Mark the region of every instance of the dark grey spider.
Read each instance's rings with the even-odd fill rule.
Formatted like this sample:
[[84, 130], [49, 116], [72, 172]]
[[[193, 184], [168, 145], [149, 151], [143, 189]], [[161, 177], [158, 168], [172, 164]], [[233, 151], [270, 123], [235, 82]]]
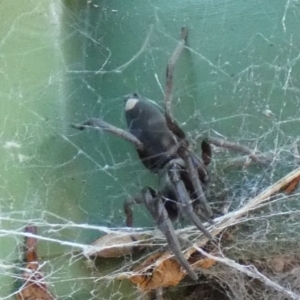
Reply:
[[100, 119], [90, 119], [80, 125], [72, 125], [73, 127], [81, 130], [87, 127], [94, 127], [114, 134], [134, 144], [144, 166], [154, 173], [159, 173], [162, 183], [159, 192], [147, 187], [137, 196], [126, 201], [124, 205], [127, 226], [132, 226], [132, 211], [131, 207], [133, 203], [144, 203], [161, 231], [165, 236], [169, 246], [179, 262], [185, 269], [191, 278], [197, 281], [198, 277], [182, 254], [180, 245], [171, 222], [178, 217], [179, 211], [193, 222], [195, 226], [205, 234], [209, 239], [213, 239], [212, 235], [206, 229], [200, 220], [211, 222], [212, 211], [206, 200], [202, 187], [206, 185], [209, 179], [207, 167], [211, 159], [211, 147], [204, 139], [202, 143], [202, 159], [195, 154], [189, 147], [189, 143], [184, 132], [176, 123], [170, 113], [173, 71], [175, 63], [184, 47], [187, 36], [187, 29], [183, 28], [180, 42], [170, 59], [167, 68], [167, 78], [165, 98], [165, 109], [163, 113], [152, 104], [135, 93], [125, 97], [125, 114], [129, 130], [129, 132], [111, 125]]

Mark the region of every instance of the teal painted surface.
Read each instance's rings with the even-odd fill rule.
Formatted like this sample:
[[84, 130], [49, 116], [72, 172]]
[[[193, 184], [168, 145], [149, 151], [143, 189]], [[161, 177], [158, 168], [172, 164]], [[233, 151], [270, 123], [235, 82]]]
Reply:
[[[298, 136], [299, 120], [299, 7], [296, 2], [271, 1], [109, 1], [79, 2], [65, 1], [64, 5], [57, 1], [41, 2], [1, 1], [0, 52], [0, 120], [1, 124], [0, 147], [1, 180], [0, 189], [1, 212], [0, 257], [1, 266], [0, 295], [3, 299], [13, 291], [14, 274], [13, 267], [20, 254], [17, 244], [24, 239], [19, 234], [29, 220], [39, 226], [39, 233], [45, 237], [82, 244], [87, 244], [100, 235], [98, 231], [73, 227], [73, 223], [113, 227], [124, 226], [122, 202], [145, 185], [156, 186], [157, 178], [142, 167], [132, 146], [118, 138], [92, 131], [80, 132], [70, 128], [70, 124], [98, 116], [122, 128], [126, 128], [123, 112], [123, 95], [136, 91], [162, 105], [166, 62], [176, 45], [182, 24], [189, 27], [188, 51], [184, 52], [175, 70], [174, 115], [192, 137], [212, 129], [229, 138], [244, 141], [256, 140], [260, 150], [274, 149]], [[93, 276], [101, 276], [101, 270], [94, 274], [84, 261], [72, 258], [71, 252], [80, 249], [45, 241], [40, 243], [39, 252], [46, 264], [44, 270], [51, 273], [49, 282], [54, 292], [63, 299], [90, 299], [92, 291], [109, 295], [122, 288], [117, 284], [105, 282], [100, 289]], [[144, 210], [138, 209], [140, 213], [135, 226], [154, 226]], [[264, 112], [268, 109], [274, 113], [273, 117], [266, 117]], [[119, 299], [120, 295], [116, 294], [112, 299]], [[117, 262], [117, 269], [124, 263]], [[105, 262], [105, 268], [109, 268], [109, 263]]]

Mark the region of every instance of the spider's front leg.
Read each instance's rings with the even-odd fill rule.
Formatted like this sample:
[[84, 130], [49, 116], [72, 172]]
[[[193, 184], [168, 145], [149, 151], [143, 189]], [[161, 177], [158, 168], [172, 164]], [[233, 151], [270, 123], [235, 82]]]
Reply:
[[127, 131], [112, 125], [106, 122], [101, 119], [93, 118], [91, 118], [81, 124], [73, 124], [70, 126], [76, 129], [83, 130], [90, 127], [94, 128], [101, 131], [105, 131], [113, 134], [133, 144], [138, 150], [143, 151], [144, 148], [142, 142], [135, 136], [129, 132]]
[[192, 269], [190, 265], [183, 255], [181, 249], [179, 241], [175, 232], [167, 211], [162, 200], [161, 196], [156, 193], [153, 189], [147, 187], [142, 190], [140, 194], [128, 199], [124, 203], [124, 211], [126, 215], [126, 225], [132, 228], [133, 218], [132, 206], [136, 204], [140, 204], [144, 203], [146, 207], [150, 213], [160, 231], [164, 234], [170, 249], [173, 253], [178, 261], [184, 268], [189, 275], [193, 280], [197, 280], [199, 278], [196, 274]]
[[199, 278], [196, 274], [192, 269], [190, 265], [183, 255], [181, 249], [179, 241], [175, 232], [171, 221], [169, 218], [168, 213], [166, 209], [162, 200], [162, 197], [158, 194], [152, 189], [147, 188], [142, 191], [145, 205], [151, 214], [161, 232], [163, 233], [166, 239], [171, 250], [174, 254], [179, 263], [183, 266], [189, 275], [193, 280], [197, 280]]
[[[168, 173], [171, 181], [174, 187], [175, 192], [177, 201], [180, 205], [178, 205], [182, 211], [184, 215], [185, 215], [190, 218], [196, 227], [201, 231], [211, 240], [213, 240], [212, 236], [207, 230], [201, 222], [196, 214], [193, 209], [193, 206], [190, 200], [190, 197], [184, 184], [180, 177], [180, 166], [179, 166], [175, 163], [173, 163], [169, 168]], [[205, 215], [201, 212], [198, 212], [199, 217], [202, 219], [211, 223], [211, 220]]]
[[205, 166], [203, 162], [195, 155], [186, 149], [182, 152], [182, 157], [185, 163], [185, 165], [189, 175], [189, 180], [191, 181], [194, 191], [196, 198], [195, 196], [195, 201], [199, 202], [200, 206], [202, 207], [202, 211], [206, 213], [208, 217], [212, 217], [212, 211], [206, 199], [204, 192], [202, 188], [202, 183], [199, 178], [201, 178], [204, 184], [207, 183], [209, 177]]

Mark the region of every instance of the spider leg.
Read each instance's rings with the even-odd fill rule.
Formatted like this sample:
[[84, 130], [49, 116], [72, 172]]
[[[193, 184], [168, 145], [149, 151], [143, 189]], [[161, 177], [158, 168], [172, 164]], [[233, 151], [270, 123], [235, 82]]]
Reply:
[[165, 97], [164, 101], [165, 105], [165, 114], [171, 116], [171, 105], [172, 97], [173, 81], [173, 77], [175, 65], [181, 54], [185, 46], [187, 39], [188, 31], [187, 27], [182, 27], [181, 32], [181, 38], [178, 44], [170, 58], [166, 69], [166, 78]]
[[270, 158], [269, 158], [265, 156], [260, 153], [255, 153], [256, 151], [249, 148], [240, 144], [227, 141], [223, 139], [218, 138], [208, 137], [206, 140], [207, 142], [216, 146], [235, 151], [248, 155], [250, 159], [254, 162], [264, 165], [268, 165], [270, 162]]
[[132, 206], [138, 204], [142, 204], [144, 203], [144, 199], [143, 194], [140, 194], [133, 197], [129, 198], [125, 200], [123, 205], [125, 216], [126, 214], [126, 226], [128, 227], [132, 227], [133, 225], [133, 213]]
[[[201, 206], [209, 217], [213, 216], [212, 215], [212, 211], [207, 201], [202, 188], [201, 182], [200, 182], [197, 170], [199, 170], [204, 174], [201, 174], [201, 177], [205, 180], [208, 175], [203, 165], [200, 165], [203, 163], [195, 156], [193, 156], [193, 161], [190, 155], [190, 153], [186, 150], [184, 151], [183, 152], [183, 158], [190, 178], [195, 192], [196, 194], [196, 201], [200, 201], [199, 202]], [[197, 168], [195, 168], [195, 163], [197, 164]]]
[[170, 58], [167, 65], [166, 72], [166, 85], [165, 90], [164, 105], [165, 117], [167, 125], [170, 131], [172, 131], [180, 140], [187, 142], [185, 134], [172, 117], [171, 108], [172, 97], [173, 81], [174, 70], [176, 63], [180, 56], [185, 46], [187, 41], [188, 31], [187, 27], [182, 27], [181, 32], [181, 38], [178, 44]]
[[[212, 236], [207, 230], [201, 222], [198, 217], [193, 210], [193, 207], [189, 196], [185, 186], [181, 179], [180, 179], [178, 166], [174, 165], [169, 171], [169, 175], [172, 183], [173, 183], [178, 199], [179, 203], [181, 204], [180, 207], [183, 213], [190, 218], [196, 227], [206, 235], [209, 239], [213, 240]], [[202, 213], [198, 214], [200, 218], [206, 221], [211, 222], [211, 220]]]
[[144, 203], [146, 207], [151, 214], [157, 225], [159, 229], [164, 235], [168, 243], [169, 247], [175, 256], [178, 261], [185, 269], [189, 275], [193, 280], [197, 280], [199, 278], [194, 271], [193, 271], [188, 262], [184, 257], [180, 249], [181, 247], [171, 221], [170, 221], [167, 210], [165, 208], [161, 198], [157, 196], [155, 191], [148, 187], [143, 189], [142, 193], [132, 198], [128, 198], [124, 203], [124, 209], [126, 216], [126, 226], [132, 227], [133, 219], [132, 205]]
[[212, 156], [212, 150], [210, 145], [207, 141], [206, 139], [203, 139], [201, 144], [202, 156], [202, 160], [205, 166], [208, 166], [210, 164]]
[[181, 247], [176, 234], [173, 227], [172, 223], [169, 218], [168, 213], [163, 204], [162, 199], [159, 195], [157, 195], [155, 191], [149, 188], [145, 188], [143, 191], [143, 197], [145, 205], [151, 214], [161, 232], [163, 233], [166, 239], [171, 250], [180, 264], [184, 267], [186, 271], [193, 280], [197, 280], [199, 278], [196, 274], [192, 269], [190, 265], [183, 255], [181, 251]]
[[80, 124], [73, 124], [70, 126], [76, 129], [83, 130], [86, 128], [91, 127], [95, 128], [100, 131], [105, 131], [113, 134], [133, 144], [137, 149], [142, 150], [143, 150], [143, 144], [133, 135], [129, 132], [120, 128], [114, 126], [106, 122], [101, 119], [93, 118], [92, 118]]

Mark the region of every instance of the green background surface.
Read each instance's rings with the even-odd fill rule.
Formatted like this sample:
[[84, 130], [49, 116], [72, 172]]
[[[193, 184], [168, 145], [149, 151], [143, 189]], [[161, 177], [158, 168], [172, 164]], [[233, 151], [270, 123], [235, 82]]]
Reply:
[[[123, 112], [122, 96], [135, 91], [162, 105], [166, 63], [177, 43], [182, 25], [189, 27], [188, 47], [176, 67], [173, 109], [175, 117], [191, 137], [211, 129], [230, 139], [254, 141], [261, 151], [277, 148], [290, 139], [296, 139], [299, 131], [299, 100], [300, 48], [299, 33], [300, 7], [297, 1], [266, 0], [238, 1], [182, 1], [178, 0], [146, 1], [135, 0], [79, 1], [5, 1], [0, 3], [0, 171], [0, 298], [9, 299], [14, 291], [17, 263], [21, 256], [19, 245], [23, 238], [20, 234], [28, 222], [37, 224], [40, 236], [82, 245], [88, 244], [101, 234], [98, 230], [89, 229], [85, 224], [112, 227], [124, 226], [123, 201], [146, 185], [156, 186], [157, 178], [142, 167], [132, 146], [116, 137], [94, 131], [80, 132], [70, 128], [70, 124], [80, 122], [89, 117], [101, 117], [119, 127], [126, 128]], [[93, 293], [107, 299], [126, 299], [120, 293], [126, 291], [130, 300], [137, 292], [125, 283], [113, 282], [95, 283], [102, 270], [92, 272], [86, 261], [70, 253], [81, 248], [48, 241], [40, 241], [39, 253], [45, 263], [44, 272], [51, 274], [47, 279], [52, 291], [61, 299], [94, 299]], [[140, 208], [135, 226], [154, 226], [145, 211]], [[103, 269], [111, 268], [110, 262], [104, 261]], [[268, 109], [275, 115], [266, 118]], [[83, 224], [79, 229], [73, 224]]]

